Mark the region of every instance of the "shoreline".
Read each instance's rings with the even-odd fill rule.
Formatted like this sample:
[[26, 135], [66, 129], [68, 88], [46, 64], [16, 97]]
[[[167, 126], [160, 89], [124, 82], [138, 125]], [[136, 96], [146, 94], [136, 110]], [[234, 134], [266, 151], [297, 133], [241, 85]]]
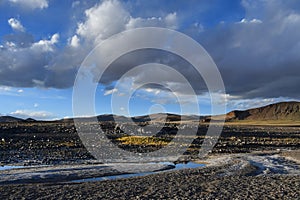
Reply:
[[11, 184], [17, 184], [21, 183], [26, 184], [30, 183], [65, 182], [71, 181], [78, 182], [85, 182], [89, 180], [93, 181], [110, 179], [110, 177], [122, 178], [124, 175], [130, 177], [139, 177], [145, 175], [153, 174], [158, 172], [161, 173], [176, 170], [188, 169], [200, 167], [206, 168], [230, 165], [227, 175], [233, 173], [230, 172], [230, 168], [241, 170], [249, 165], [256, 168], [256, 172], [251, 172], [257, 175], [261, 173], [286, 174], [300, 174], [300, 168], [299, 161], [291, 157], [294, 155], [298, 155], [299, 151], [290, 151], [278, 152], [259, 152], [243, 154], [243, 153], [236, 154], [216, 155], [212, 155], [203, 160], [195, 160], [184, 163], [159, 162], [141, 163], [116, 163], [98, 164], [100, 163], [80, 164], [43, 165], [25, 166], [20, 166], [6, 165], [2, 170], [0, 166], [0, 185]]
[[[80, 199], [84, 198], [123, 199], [165, 198], [170, 199], [175, 197], [180, 198], [196, 199], [235, 198], [243, 199], [248, 198], [256, 199], [257, 198], [285, 198], [296, 199], [300, 197], [300, 193], [299, 189], [300, 183], [299, 167], [294, 173], [280, 174], [275, 171], [269, 170], [270, 173], [265, 173], [255, 174], [260, 168], [243, 159], [250, 156], [257, 156], [257, 154], [250, 155], [240, 154], [235, 155], [231, 155], [219, 157], [213, 156], [208, 159], [209, 164], [207, 166], [198, 168], [165, 171], [148, 175], [114, 180], [106, 180], [94, 182], [86, 182], [76, 183], [70, 182], [66, 183], [37, 183], [5, 185], [0, 186], [1, 197], [6, 198], [19, 198], [30, 199], [34, 198], [47, 199]], [[276, 158], [279, 154], [267, 154]], [[293, 161], [286, 161], [289, 163]], [[300, 166], [294, 163], [296, 166]]]

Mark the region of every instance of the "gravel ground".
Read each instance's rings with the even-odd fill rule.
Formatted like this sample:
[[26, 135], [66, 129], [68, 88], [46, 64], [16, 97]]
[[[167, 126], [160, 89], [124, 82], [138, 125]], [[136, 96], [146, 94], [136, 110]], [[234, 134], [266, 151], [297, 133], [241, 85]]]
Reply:
[[96, 177], [106, 177], [120, 175], [147, 173], [156, 172], [160, 171], [173, 169], [175, 167], [173, 165], [154, 163], [150, 164], [136, 163], [116, 163], [112, 164], [92, 164], [70, 165], [43, 166], [39, 166], [24, 168], [19, 168], [8, 170], [0, 170], [0, 185], [12, 184], [39, 183], [46, 183], [53, 182], [51, 183], [63, 182], [86, 179], [93, 179]]
[[0, 192], [2, 199], [300, 199], [300, 175], [291, 174], [281, 175], [276, 174], [252, 176], [258, 169], [250, 164], [238, 170], [234, 169], [234, 173], [228, 173], [232, 167], [232, 163], [221, 166], [214, 166], [202, 168], [178, 170], [140, 177], [97, 182], [54, 184], [36, 184], [14, 185], [4, 185], [0, 187]]
[[285, 151], [281, 154], [286, 157], [287, 157], [287, 158], [292, 160], [298, 163], [300, 163], [300, 150], [296, 150], [292, 151]]
[[[41, 164], [46, 165], [83, 162], [94, 158], [84, 147], [77, 133], [73, 123], [54, 122], [50, 123], [42, 122], [27, 123], [0, 123], [0, 165], [15, 164], [24, 164], [28, 165]], [[212, 150], [212, 153], [220, 154], [221, 153], [243, 153], [257, 151], [273, 151], [279, 149], [300, 149], [300, 131], [299, 127], [244, 126], [224, 126], [221, 136], [216, 145]], [[203, 137], [207, 131], [207, 125], [200, 125], [198, 130], [197, 137], [184, 155], [193, 158], [197, 157], [203, 141]], [[145, 145], [134, 145], [118, 144], [120, 148], [130, 151], [137, 151], [143, 149], [154, 150], [161, 146]], [[113, 141], [117, 138], [122, 136], [122, 134], [114, 132], [114, 128], [111, 123], [102, 123], [101, 126], [107, 129], [107, 137]], [[167, 139], [175, 129], [175, 127], [164, 135]]]
[[[300, 199], [300, 173], [291, 174], [286, 171], [294, 171], [299, 172], [299, 168], [292, 163], [288, 163], [283, 167], [277, 164], [281, 159], [268, 154], [265, 159], [258, 159], [254, 156], [252, 163], [242, 162], [232, 163], [221, 160], [222, 166], [213, 163], [204, 168], [178, 170], [165, 172], [139, 177], [106, 181], [78, 183], [33, 183], [0, 185], [0, 199], [7, 199], [135, 199]], [[72, 165], [87, 161], [93, 158], [83, 146], [72, 123], [23, 123], [19, 124], [7, 123], [0, 125], [0, 165], [16, 164], [31, 165], [60, 165], [65, 164]], [[266, 151], [297, 150], [299, 151], [284, 151], [282, 155], [289, 158], [292, 162], [299, 162], [300, 136], [299, 127], [276, 127], [254, 126], [225, 126], [217, 144], [212, 152], [224, 158], [225, 154], [241, 153], [257, 151], [266, 155]], [[186, 156], [199, 155], [196, 147], [201, 144], [201, 135], [206, 132], [206, 126], [201, 126], [198, 131], [199, 138], [195, 139], [191, 151], [186, 152]], [[70, 177], [64, 179], [70, 180]]]

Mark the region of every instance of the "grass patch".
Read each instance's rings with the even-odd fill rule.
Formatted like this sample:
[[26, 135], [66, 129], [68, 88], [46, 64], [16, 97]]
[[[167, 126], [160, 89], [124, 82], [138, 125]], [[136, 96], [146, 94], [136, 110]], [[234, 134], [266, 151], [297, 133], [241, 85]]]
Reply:
[[65, 141], [67, 142], [63, 142], [58, 145], [61, 147], [74, 147], [77, 145], [73, 142]]
[[124, 136], [116, 139], [124, 145], [139, 145], [164, 146], [169, 144], [170, 142], [169, 140], [162, 138], [155, 137], [151, 136]]

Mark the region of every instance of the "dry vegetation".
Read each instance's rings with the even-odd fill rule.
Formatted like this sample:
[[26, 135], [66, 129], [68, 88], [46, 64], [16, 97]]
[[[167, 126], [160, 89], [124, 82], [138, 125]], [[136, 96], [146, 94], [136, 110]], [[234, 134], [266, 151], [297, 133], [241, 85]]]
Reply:
[[144, 145], [153, 146], [151, 145], [158, 146], [164, 146], [169, 144], [169, 141], [163, 138], [154, 137], [150, 136], [151, 137], [145, 136], [124, 136], [119, 138], [118, 137], [117, 141], [121, 142], [122, 145]]

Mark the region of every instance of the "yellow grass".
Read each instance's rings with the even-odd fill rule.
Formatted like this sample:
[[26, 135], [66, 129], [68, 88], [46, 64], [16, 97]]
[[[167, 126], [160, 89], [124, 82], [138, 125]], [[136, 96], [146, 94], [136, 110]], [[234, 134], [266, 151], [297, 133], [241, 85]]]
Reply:
[[127, 145], [146, 145], [161, 146], [168, 145], [169, 143], [166, 139], [154, 137], [153, 136], [147, 137], [149, 136], [126, 136], [116, 139], [122, 143], [122, 144]]
[[68, 142], [63, 142], [59, 144], [59, 146], [64, 147], [74, 147], [77, 145], [73, 142], [69, 142], [67, 141]]

